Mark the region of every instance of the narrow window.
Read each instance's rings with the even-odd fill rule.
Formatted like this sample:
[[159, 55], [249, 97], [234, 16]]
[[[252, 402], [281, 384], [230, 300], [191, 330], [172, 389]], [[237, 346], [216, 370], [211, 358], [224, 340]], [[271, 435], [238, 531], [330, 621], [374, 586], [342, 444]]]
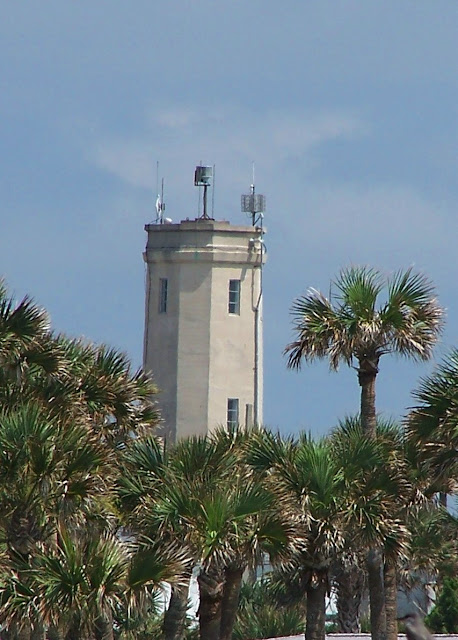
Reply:
[[231, 314], [240, 314], [240, 297], [241, 281], [234, 279], [229, 280], [229, 288], [228, 311]]
[[158, 309], [159, 313], [167, 313], [167, 303], [168, 281], [166, 278], [160, 278], [159, 283], [159, 302]]
[[239, 423], [239, 398], [228, 398], [227, 405], [227, 427], [236, 427]]

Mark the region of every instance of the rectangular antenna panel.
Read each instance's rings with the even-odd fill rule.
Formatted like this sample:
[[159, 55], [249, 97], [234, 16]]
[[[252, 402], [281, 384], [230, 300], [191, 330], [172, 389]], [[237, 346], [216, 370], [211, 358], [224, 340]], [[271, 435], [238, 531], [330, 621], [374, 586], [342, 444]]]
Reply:
[[264, 195], [258, 194], [248, 194], [241, 196], [241, 204], [242, 212], [253, 213], [260, 213], [265, 211], [266, 200]]

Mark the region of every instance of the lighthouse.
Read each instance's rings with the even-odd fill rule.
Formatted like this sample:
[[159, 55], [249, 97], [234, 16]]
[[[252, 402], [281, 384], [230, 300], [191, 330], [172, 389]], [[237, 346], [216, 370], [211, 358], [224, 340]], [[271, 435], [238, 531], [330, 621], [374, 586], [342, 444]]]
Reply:
[[204, 435], [219, 427], [250, 426], [262, 423], [262, 273], [266, 257], [263, 240], [262, 215], [257, 209], [264, 205], [263, 196], [257, 196], [252, 185], [251, 194], [242, 197], [242, 209], [250, 214], [250, 226], [231, 225], [228, 221], [210, 218], [207, 211], [207, 189], [211, 180], [212, 167], [196, 167], [195, 184], [203, 188], [203, 214], [193, 219], [187, 218], [175, 224], [163, 217], [162, 204], [158, 206], [158, 220], [145, 226], [147, 241], [144, 257], [146, 273], [144, 352], [144, 368], [152, 373], [159, 389], [158, 402], [163, 422], [162, 433], [170, 442], [195, 434]]

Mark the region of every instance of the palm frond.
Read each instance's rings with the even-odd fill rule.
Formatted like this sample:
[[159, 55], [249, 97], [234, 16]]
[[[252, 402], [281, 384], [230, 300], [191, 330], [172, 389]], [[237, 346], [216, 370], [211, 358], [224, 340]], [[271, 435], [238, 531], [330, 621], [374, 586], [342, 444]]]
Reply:
[[381, 276], [376, 270], [366, 266], [352, 266], [341, 271], [340, 275], [334, 283], [339, 292], [336, 297], [343, 309], [347, 310], [353, 318], [357, 319], [361, 322], [372, 322], [374, 317], [376, 302], [379, 295], [383, 288]]
[[414, 392], [414, 396], [418, 401], [418, 405], [412, 408], [407, 418], [406, 423], [409, 442], [419, 447], [419, 464], [428, 469], [444, 491], [456, 489], [456, 480], [458, 469], [458, 350], [454, 349], [439, 365], [430, 376], [421, 380], [418, 389]]
[[342, 335], [345, 334], [346, 327], [340, 314], [332, 306], [330, 302], [325, 296], [315, 289], [310, 289], [306, 296], [301, 297], [293, 302], [291, 313], [293, 317], [294, 331], [299, 337], [296, 341], [286, 345], [285, 352], [288, 356], [288, 368], [300, 368], [302, 360], [311, 361], [322, 358], [327, 356], [330, 348], [334, 342], [343, 343], [344, 349], [337, 359], [333, 358], [331, 365], [336, 370], [340, 359], [350, 362], [352, 353], [345, 349], [345, 343], [342, 339]]

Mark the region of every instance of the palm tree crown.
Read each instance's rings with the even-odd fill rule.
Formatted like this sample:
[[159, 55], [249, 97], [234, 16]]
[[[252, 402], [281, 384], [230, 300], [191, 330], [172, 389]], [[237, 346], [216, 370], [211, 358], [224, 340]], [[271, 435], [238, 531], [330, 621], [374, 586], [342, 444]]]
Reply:
[[[362, 388], [361, 415], [363, 426], [367, 431], [375, 432], [375, 382], [380, 357], [389, 352], [419, 360], [428, 360], [442, 328], [444, 312], [436, 300], [434, 285], [424, 276], [413, 272], [411, 268], [396, 273], [392, 278], [384, 279], [378, 271], [372, 268], [351, 266], [341, 272], [334, 284], [337, 292], [328, 298], [314, 288], [293, 303], [292, 312], [297, 339], [286, 347], [285, 351], [288, 355], [288, 367], [299, 369], [303, 361], [328, 358], [332, 370], [337, 370], [342, 362], [350, 366], [357, 362], [358, 379]], [[386, 300], [378, 305], [379, 297], [385, 289]]]

